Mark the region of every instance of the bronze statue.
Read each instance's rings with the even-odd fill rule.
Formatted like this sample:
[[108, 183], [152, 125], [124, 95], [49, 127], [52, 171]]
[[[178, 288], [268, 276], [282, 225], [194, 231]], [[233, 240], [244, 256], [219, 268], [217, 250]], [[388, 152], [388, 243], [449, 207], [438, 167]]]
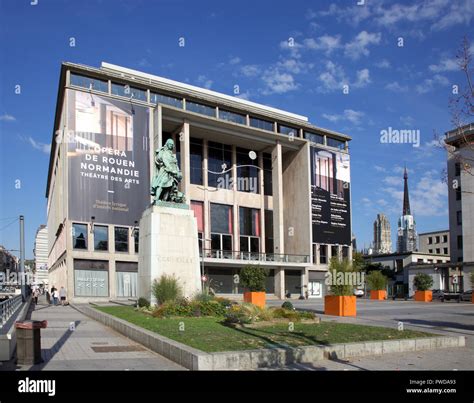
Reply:
[[153, 204], [157, 205], [159, 201], [178, 203], [184, 203], [185, 199], [185, 195], [178, 190], [178, 185], [182, 178], [182, 175], [178, 166], [177, 159], [173, 153], [174, 143], [172, 139], [168, 139], [163, 147], [155, 151], [155, 165], [156, 167], [155, 174], [152, 181], [150, 193], [153, 197]]

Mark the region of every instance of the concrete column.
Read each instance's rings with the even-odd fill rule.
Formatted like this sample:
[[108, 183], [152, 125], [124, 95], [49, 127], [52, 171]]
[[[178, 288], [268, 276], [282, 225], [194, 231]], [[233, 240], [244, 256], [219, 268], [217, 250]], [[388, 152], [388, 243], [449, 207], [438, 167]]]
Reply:
[[284, 209], [283, 200], [283, 187], [282, 164], [282, 151], [281, 144], [279, 141], [272, 150], [272, 179], [273, 201], [273, 215], [274, 237], [274, 252], [277, 254], [285, 254], [284, 245], [284, 234], [283, 207]]
[[308, 268], [305, 268], [301, 270], [301, 275], [300, 280], [301, 280], [300, 284], [301, 288], [301, 294], [304, 298], [305, 297], [307, 289], [308, 279]]
[[332, 257], [332, 245], [328, 244], [327, 245], [327, 262], [328, 266]]
[[109, 262], [109, 274], [108, 272], [109, 277], [108, 282], [109, 280], [109, 298], [112, 299], [116, 299], [116, 293], [117, 295], [116, 286], [116, 264], [115, 259], [110, 259]]
[[[204, 233], [203, 235], [205, 239], [210, 239], [211, 234], [210, 221], [210, 206], [208, 190], [208, 140], [204, 138], [203, 143], [203, 180], [204, 190], [204, 207], [203, 205], [204, 213]], [[204, 249], [211, 249], [210, 241], [203, 240]]]
[[233, 192], [233, 251], [240, 251], [240, 238], [238, 214], [239, 213], [238, 209], [237, 196], [238, 198], [237, 189], [237, 165], [236, 146], [232, 144], [232, 170], [233, 188], [232, 186]]
[[284, 268], [278, 266], [275, 270], [275, 274], [274, 278], [275, 284], [275, 295], [280, 299], [284, 299], [285, 297], [285, 272]]
[[260, 167], [259, 172], [259, 181], [260, 187], [259, 185], [260, 199], [260, 252], [265, 254], [265, 216], [264, 218], [265, 210], [264, 182], [263, 159], [263, 153], [259, 151], [258, 156], [258, 166]]
[[315, 246], [313, 249], [313, 263], [317, 265], [321, 264], [320, 263], [320, 250], [321, 246], [318, 242], [318, 244], [315, 244]]
[[190, 193], [190, 130], [190, 126], [188, 121], [184, 121], [181, 133], [179, 133], [179, 138], [176, 140], [180, 141], [181, 169], [183, 177], [181, 183], [181, 188], [184, 193], [186, 197], [186, 203], [190, 203], [189, 197]]

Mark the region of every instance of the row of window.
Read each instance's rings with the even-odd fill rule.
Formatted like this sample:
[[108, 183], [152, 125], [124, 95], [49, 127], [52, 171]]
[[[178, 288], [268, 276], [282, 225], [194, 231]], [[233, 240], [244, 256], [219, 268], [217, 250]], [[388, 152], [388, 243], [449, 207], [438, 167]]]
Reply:
[[[329, 262], [328, 252], [330, 246], [331, 256], [339, 256], [339, 245], [313, 244], [313, 250], [314, 262], [316, 262], [319, 255], [319, 264], [328, 264]], [[341, 246], [341, 255], [342, 259], [349, 259], [349, 246]]]
[[[130, 229], [129, 227], [124, 227], [114, 226], [114, 239], [112, 240], [115, 252], [132, 253], [138, 253], [139, 230], [137, 228], [132, 230], [133, 231], [134, 245], [134, 250], [131, 252], [129, 243]], [[93, 251], [109, 251], [109, 235], [108, 226], [104, 225], [93, 225], [91, 230], [93, 241]], [[88, 250], [88, 232], [89, 224], [73, 223], [72, 227], [73, 249]]]
[[[444, 235], [440, 236], [436, 236], [432, 237], [430, 236], [427, 241], [430, 245], [434, 243], [436, 244], [443, 243], [447, 243], [448, 241], [448, 235]], [[442, 242], [441, 240], [442, 238]]]
[[[441, 248], [438, 248], [434, 249], [429, 249], [428, 252], [431, 253], [441, 254]], [[444, 248], [443, 249], [443, 254], [448, 255], [448, 248], [446, 247]], [[434, 251], [436, 252], [433, 252]]]
[[425, 261], [424, 259], [420, 258], [418, 260], [417, 258], [417, 263], [430, 263], [428, 264], [437, 263], [443, 263], [443, 260], [440, 260], [428, 259]]
[[[220, 119], [243, 125], [247, 125], [247, 115], [219, 108], [218, 114], [216, 107], [197, 102], [186, 100], [186, 110], [207, 116], [214, 117], [218, 116]], [[70, 84], [76, 86], [92, 90], [108, 93], [108, 81], [71, 73], [70, 76]], [[126, 84], [111, 82], [111, 94], [148, 102], [148, 98], [147, 91], [139, 88], [130, 86]], [[184, 105], [183, 99], [174, 97], [167, 95], [150, 92], [150, 103], [161, 103], [182, 109]], [[268, 131], [274, 132], [274, 122], [251, 116], [249, 116], [249, 126]], [[299, 128], [280, 124], [277, 124], [277, 132], [288, 136], [295, 137], [299, 136]], [[304, 131], [304, 137], [313, 143], [324, 144], [325, 136], [315, 133]], [[345, 150], [346, 142], [337, 139], [326, 137], [326, 145], [332, 147]]]

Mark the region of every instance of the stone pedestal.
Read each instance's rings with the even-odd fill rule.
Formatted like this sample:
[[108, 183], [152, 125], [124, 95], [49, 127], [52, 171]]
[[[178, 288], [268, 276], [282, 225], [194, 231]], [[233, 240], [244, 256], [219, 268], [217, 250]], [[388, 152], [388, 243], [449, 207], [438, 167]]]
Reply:
[[176, 205], [182, 207], [151, 206], [143, 213], [139, 226], [139, 250], [138, 273], [138, 295], [145, 298], [151, 302], [156, 303], [151, 291], [153, 280], [158, 279], [162, 274], [174, 275], [180, 283], [184, 296], [189, 298], [201, 291], [201, 284], [200, 261], [198, 243], [197, 223], [193, 213], [186, 205]]

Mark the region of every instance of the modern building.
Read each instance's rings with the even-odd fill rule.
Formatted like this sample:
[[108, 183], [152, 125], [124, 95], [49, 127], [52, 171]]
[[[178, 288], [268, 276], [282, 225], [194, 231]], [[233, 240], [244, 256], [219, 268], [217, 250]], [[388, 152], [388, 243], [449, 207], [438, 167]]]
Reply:
[[397, 294], [398, 295], [402, 295], [409, 294], [412, 290], [409, 285], [409, 269], [415, 267], [433, 267], [449, 263], [450, 259], [449, 255], [440, 255], [418, 252], [407, 252], [405, 253], [378, 254], [367, 255], [364, 257], [366, 262], [374, 264], [380, 263], [383, 269], [388, 269], [393, 271], [396, 280], [389, 285], [389, 295]]
[[[450, 246], [451, 260], [454, 263], [462, 263], [462, 270], [466, 273], [471, 273], [474, 269], [474, 153], [474, 123], [470, 124], [448, 132], [445, 135], [445, 142], [447, 146], [447, 163], [448, 185], [449, 215]], [[469, 280], [469, 275], [465, 275], [465, 289], [472, 289], [473, 285]]]
[[450, 255], [450, 251], [449, 230], [442, 230], [440, 231], [436, 231], [418, 234], [418, 250], [419, 252], [437, 255]]
[[391, 231], [389, 219], [383, 214], [377, 214], [377, 217], [375, 221], [373, 226], [374, 228], [373, 253], [378, 254], [391, 253], [392, 251]]
[[306, 117], [216, 92], [141, 72], [105, 63], [98, 68], [71, 63], [62, 63], [46, 192], [48, 203], [48, 265], [51, 285], [66, 286], [69, 298], [80, 301], [136, 297], [138, 262], [138, 223], [143, 212], [150, 204], [150, 183], [155, 151], [170, 138], [174, 140], [183, 178], [180, 185], [197, 220], [202, 272], [208, 277], [217, 294], [242, 294], [237, 275], [246, 264], [257, 264], [269, 270], [267, 293], [281, 297], [285, 295], [319, 297], [325, 295], [324, 279], [331, 257], [352, 258], [351, 235], [349, 136], [314, 126]]
[[36, 232], [34, 248], [35, 264], [35, 270], [34, 281], [39, 284], [48, 284], [48, 230], [46, 225], [41, 225]]
[[19, 259], [8, 250], [1, 245], [0, 246], [0, 272], [2, 272], [6, 274], [7, 272], [12, 273], [17, 272], [19, 268]]
[[411, 213], [409, 198], [408, 185], [408, 174], [405, 167], [404, 176], [404, 187], [403, 210], [402, 215], [398, 221], [398, 227], [397, 250], [398, 253], [403, 253], [415, 251], [417, 250], [417, 239], [416, 224], [414, 217]]

